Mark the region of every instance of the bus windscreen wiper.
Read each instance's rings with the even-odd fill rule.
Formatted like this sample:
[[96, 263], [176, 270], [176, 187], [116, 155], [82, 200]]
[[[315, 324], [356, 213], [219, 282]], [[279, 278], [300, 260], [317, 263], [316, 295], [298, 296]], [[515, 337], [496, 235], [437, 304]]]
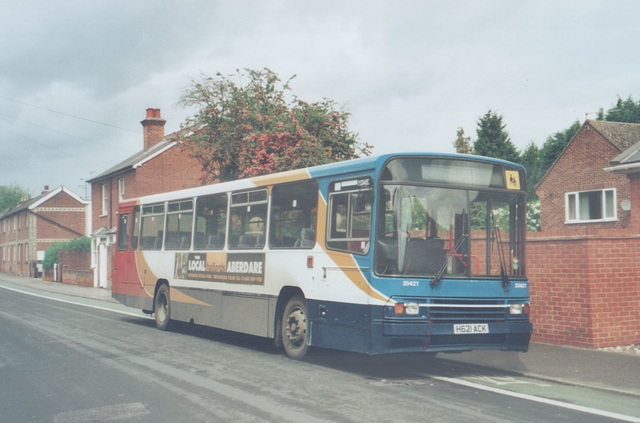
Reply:
[[494, 235], [494, 240], [496, 241], [500, 263], [500, 271], [502, 282], [502, 287], [505, 288], [509, 287], [510, 281], [508, 275], [506, 271], [506, 258], [504, 253], [502, 241], [501, 236], [501, 231], [498, 225], [496, 225], [493, 212], [491, 216], [492, 219]]

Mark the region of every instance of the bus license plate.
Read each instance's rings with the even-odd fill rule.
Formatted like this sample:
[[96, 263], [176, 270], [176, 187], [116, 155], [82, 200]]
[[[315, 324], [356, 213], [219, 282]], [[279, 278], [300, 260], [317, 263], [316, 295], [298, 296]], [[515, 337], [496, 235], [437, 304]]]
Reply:
[[479, 324], [454, 324], [454, 334], [484, 334], [489, 333], [489, 329], [488, 324], [484, 323]]

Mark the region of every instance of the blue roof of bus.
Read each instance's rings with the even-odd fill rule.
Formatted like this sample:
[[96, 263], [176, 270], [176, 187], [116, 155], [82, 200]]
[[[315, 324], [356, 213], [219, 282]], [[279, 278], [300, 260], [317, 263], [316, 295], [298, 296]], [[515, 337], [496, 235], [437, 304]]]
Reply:
[[451, 153], [404, 152], [402, 153], [391, 153], [373, 156], [369, 156], [361, 158], [311, 167], [307, 169], [313, 177], [329, 176], [338, 173], [345, 173], [364, 170], [368, 168], [373, 169], [380, 169], [391, 157], [418, 157], [453, 158], [475, 160], [485, 160], [496, 163], [524, 168], [521, 165], [500, 159], [474, 155]]
[[171, 193], [160, 193], [142, 197], [138, 199], [125, 200], [130, 201], [144, 199], [146, 203], [155, 201], [155, 197], [160, 201], [159, 195], [164, 199], [168, 196], [172, 198], [183, 198], [200, 195], [209, 187], [217, 187], [216, 191], [243, 189], [264, 185], [266, 181], [270, 181], [279, 176], [282, 181], [287, 179], [291, 181], [329, 176], [359, 172], [366, 170], [380, 170], [389, 159], [395, 157], [418, 157], [451, 158], [474, 160], [482, 160], [523, 168], [521, 165], [500, 159], [473, 155], [450, 153], [408, 152], [392, 153], [365, 157], [315, 166], [304, 169], [300, 169], [283, 172], [276, 174], [265, 175], [225, 182], [211, 184], [193, 188], [189, 188]]

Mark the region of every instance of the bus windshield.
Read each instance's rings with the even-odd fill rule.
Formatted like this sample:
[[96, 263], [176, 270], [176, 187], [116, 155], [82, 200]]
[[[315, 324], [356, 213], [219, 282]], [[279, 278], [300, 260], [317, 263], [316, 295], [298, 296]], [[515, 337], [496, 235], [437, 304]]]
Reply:
[[[405, 159], [409, 166], [387, 166], [396, 173], [387, 173], [388, 182], [384, 181], [381, 185], [382, 192], [376, 244], [376, 271], [379, 275], [407, 277], [427, 277], [437, 280], [443, 277], [465, 278], [500, 277], [504, 279], [514, 277], [524, 277], [523, 265], [526, 205], [524, 192], [519, 189], [506, 189], [508, 182], [497, 181], [505, 176], [504, 169], [494, 169], [492, 164], [477, 164], [477, 175], [469, 171], [469, 163], [465, 164], [464, 172], [456, 173], [456, 180], [443, 178], [443, 171], [461, 170], [460, 162], [438, 163], [439, 172], [421, 170], [418, 177], [412, 177], [409, 167], [417, 165]], [[437, 175], [438, 181], [430, 179], [432, 175]], [[398, 176], [397, 168], [401, 168], [402, 174]], [[422, 166], [434, 164], [422, 162]]]

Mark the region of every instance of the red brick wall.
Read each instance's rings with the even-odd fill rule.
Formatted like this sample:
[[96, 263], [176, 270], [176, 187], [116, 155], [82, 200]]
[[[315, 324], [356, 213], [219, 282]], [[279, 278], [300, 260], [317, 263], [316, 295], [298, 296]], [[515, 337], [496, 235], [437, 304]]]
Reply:
[[532, 321], [534, 325], [533, 341], [572, 346], [595, 348], [636, 343], [640, 342], [640, 280], [637, 276], [640, 270], [640, 234], [629, 234], [629, 230], [600, 230], [596, 234], [586, 229], [581, 231], [564, 231], [528, 234], [527, 251], [528, 273], [531, 289]]
[[93, 287], [93, 273], [91, 266], [90, 252], [83, 252], [64, 250], [58, 252], [58, 268], [61, 269], [61, 282], [67, 284]]
[[[118, 180], [121, 176], [112, 178], [112, 180], [105, 180], [92, 183], [92, 217], [92, 231], [95, 231], [103, 227], [112, 228], [116, 223], [114, 217], [117, 210], [118, 194]], [[102, 215], [102, 185], [106, 183], [109, 191], [109, 205], [107, 214]]]
[[[27, 219], [28, 211], [24, 210], [0, 220], [0, 272], [3, 272], [20, 275], [29, 275], [29, 257], [32, 253], [29, 249], [29, 228]], [[6, 220], [6, 224], [2, 223]]]
[[135, 176], [135, 197], [193, 187], [201, 185], [200, 180], [202, 175], [201, 164], [182, 149], [181, 145], [177, 145], [152, 159], [136, 170]]
[[60, 239], [64, 240], [69, 239], [76, 238], [87, 233], [86, 226], [86, 207], [65, 192], [61, 192], [44, 203], [38, 206], [35, 211], [39, 216], [37, 224], [37, 232], [36, 237], [39, 239]]
[[620, 150], [605, 138], [588, 123], [585, 123], [542, 181], [536, 190], [541, 202], [541, 221], [542, 231], [554, 231], [566, 229], [565, 219], [565, 193], [569, 192], [593, 190], [617, 187], [618, 220], [614, 222], [579, 224], [571, 224], [572, 228], [606, 229], [627, 227], [629, 223], [629, 213], [620, 209], [619, 204], [624, 200], [629, 198], [629, 183], [626, 176], [615, 174], [602, 170], [610, 166], [610, 160], [620, 154]]
[[[111, 179], [92, 183], [92, 230], [95, 231], [102, 227], [112, 228], [117, 225], [116, 217], [119, 198], [118, 181], [121, 177], [125, 179], [125, 200], [142, 196], [199, 186], [202, 173], [200, 164], [182, 149], [181, 145], [176, 145], [148, 161], [141, 166], [126, 173], [115, 176]], [[105, 182], [110, 186], [110, 203], [111, 207], [109, 215], [101, 216], [102, 204], [102, 186]]]

